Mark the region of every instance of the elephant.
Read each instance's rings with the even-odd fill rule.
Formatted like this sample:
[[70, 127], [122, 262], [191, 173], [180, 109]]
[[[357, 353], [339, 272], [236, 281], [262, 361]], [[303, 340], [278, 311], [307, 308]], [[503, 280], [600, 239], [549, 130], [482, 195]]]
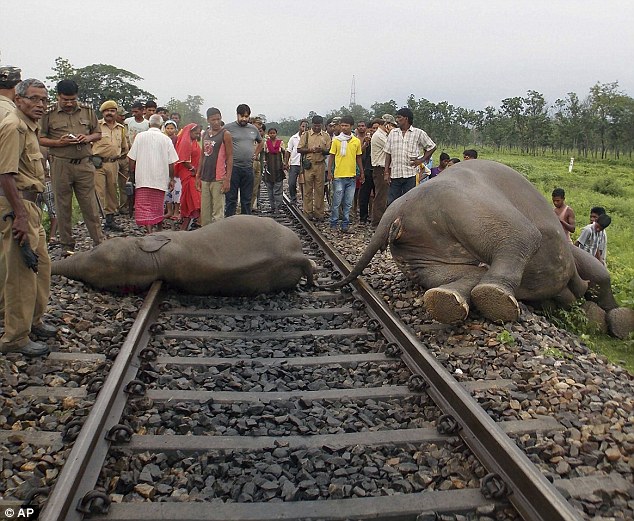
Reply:
[[176, 231], [158, 232], [142, 237], [123, 237], [111, 238], [89, 251], [81, 252], [52, 263], [52, 273], [84, 282], [96, 288], [117, 292], [140, 291], [146, 289], [156, 280], [163, 280], [171, 287], [190, 294], [224, 296], [249, 296], [295, 288], [303, 276], [312, 286], [315, 263], [302, 253], [301, 241], [293, 231], [269, 218], [244, 215], [236, 215], [192, 231]]
[[466, 320], [471, 307], [475, 307], [486, 319], [505, 322], [516, 321], [520, 314], [519, 300], [538, 303], [554, 300], [557, 304], [567, 306], [586, 294], [589, 284], [594, 288], [597, 302], [606, 312], [618, 308], [611, 291], [609, 274], [601, 262], [575, 246], [567, 239], [551, 205], [527, 179], [509, 167], [493, 161], [476, 159], [454, 165], [440, 175], [419, 185], [389, 205], [368, 245], [349, 275], [339, 282], [321, 288], [334, 289], [350, 283], [368, 266], [376, 252], [389, 247], [395, 263], [408, 278], [426, 290], [423, 297], [424, 306], [436, 320], [445, 323], [457, 323]]

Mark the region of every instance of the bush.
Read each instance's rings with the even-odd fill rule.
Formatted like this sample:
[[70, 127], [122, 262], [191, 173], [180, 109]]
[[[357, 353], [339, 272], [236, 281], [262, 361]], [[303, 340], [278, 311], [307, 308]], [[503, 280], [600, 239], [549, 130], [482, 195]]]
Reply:
[[604, 195], [616, 197], [625, 197], [625, 192], [623, 188], [614, 178], [610, 177], [603, 177], [598, 179], [593, 183], [592, 188], [593, 191], [600, 193]]

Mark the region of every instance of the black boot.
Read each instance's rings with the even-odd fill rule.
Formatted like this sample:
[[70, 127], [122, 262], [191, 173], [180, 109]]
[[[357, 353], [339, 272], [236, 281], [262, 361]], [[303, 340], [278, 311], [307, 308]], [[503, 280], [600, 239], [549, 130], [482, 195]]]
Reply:
[[122, 232], [123, 228], [116, 223], [114, 219], [114, 215], [112, 214], [107, 214], [106, 217], [106, 222], [104, 228], [106, 230], [117, 232]]

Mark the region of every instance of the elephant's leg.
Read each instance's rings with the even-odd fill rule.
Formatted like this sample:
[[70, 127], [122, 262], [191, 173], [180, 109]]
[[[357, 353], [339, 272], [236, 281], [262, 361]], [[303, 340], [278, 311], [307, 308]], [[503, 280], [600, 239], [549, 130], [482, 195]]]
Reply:
[[470, 292], [486, 272], [486, 268], [475, 266], [462, 266], [443, 265], [425, 268], [425, 276], [420, 278], [423, 286], [429, 288], [424, 295], [424, 303], [425, 307], [435, 320], [444, 323], [456, 323], [466, 319], [469, 312]]
[[475, 286], [471, 292], [472, 301], [479, 311], [487, 318], [494, 321], [514, 321], [519, 318], [520, 308], [515, 293], [521, 282], [527, 264], [540, 246], [542, 238], [540, 231], [525, 217], [517, 212], [513, 217], [515, 221], [514, 226], [505, 233], [501, 233], [499, 237], [507, 237], [499, 240], [491, 257], [490, 268], [479, 284]]

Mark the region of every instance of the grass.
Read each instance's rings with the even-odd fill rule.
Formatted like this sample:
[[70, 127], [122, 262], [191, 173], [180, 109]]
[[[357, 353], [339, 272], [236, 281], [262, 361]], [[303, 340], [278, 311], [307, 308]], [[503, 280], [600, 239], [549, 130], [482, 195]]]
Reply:
[[[478, 149], [479, 157], [504, 163], [521, 173], [550, 201], [552, 189], [560, 187], [566, 190], [566, 203], [575, 210], [577, 226], [573, 238], [577, 238], [583, 226], [589, 223], [590, 207], [603, 206], [613, 219], [606, 231], [608, 238], [607, 266], [611, 275], [613, 292], [620, 305], [634, 308], [634, 254], [632, 228], [634, 221], [634, 162], [628, 159], [614, 160], [603, 160], [576, 158], [572, 172], [567, 171], [571, 157], [552, 155], [527, 156], [518, 153], [500, 152], [489, 149]], [[580, 311], [573, 309], [567, 312], [562, 312], [555, 321], [561, 326], [579, 335], [592, 350], [605, 356], [611, 361], [627, 368], [630, 372], [634, 372], [634, 340], [619, 340], [592, 330], [579, 315]], [[439, 152], [444, 150], [452, 157], [462, 157], [462, 149], [440, 148], [433, 158], [437, 164]]]

